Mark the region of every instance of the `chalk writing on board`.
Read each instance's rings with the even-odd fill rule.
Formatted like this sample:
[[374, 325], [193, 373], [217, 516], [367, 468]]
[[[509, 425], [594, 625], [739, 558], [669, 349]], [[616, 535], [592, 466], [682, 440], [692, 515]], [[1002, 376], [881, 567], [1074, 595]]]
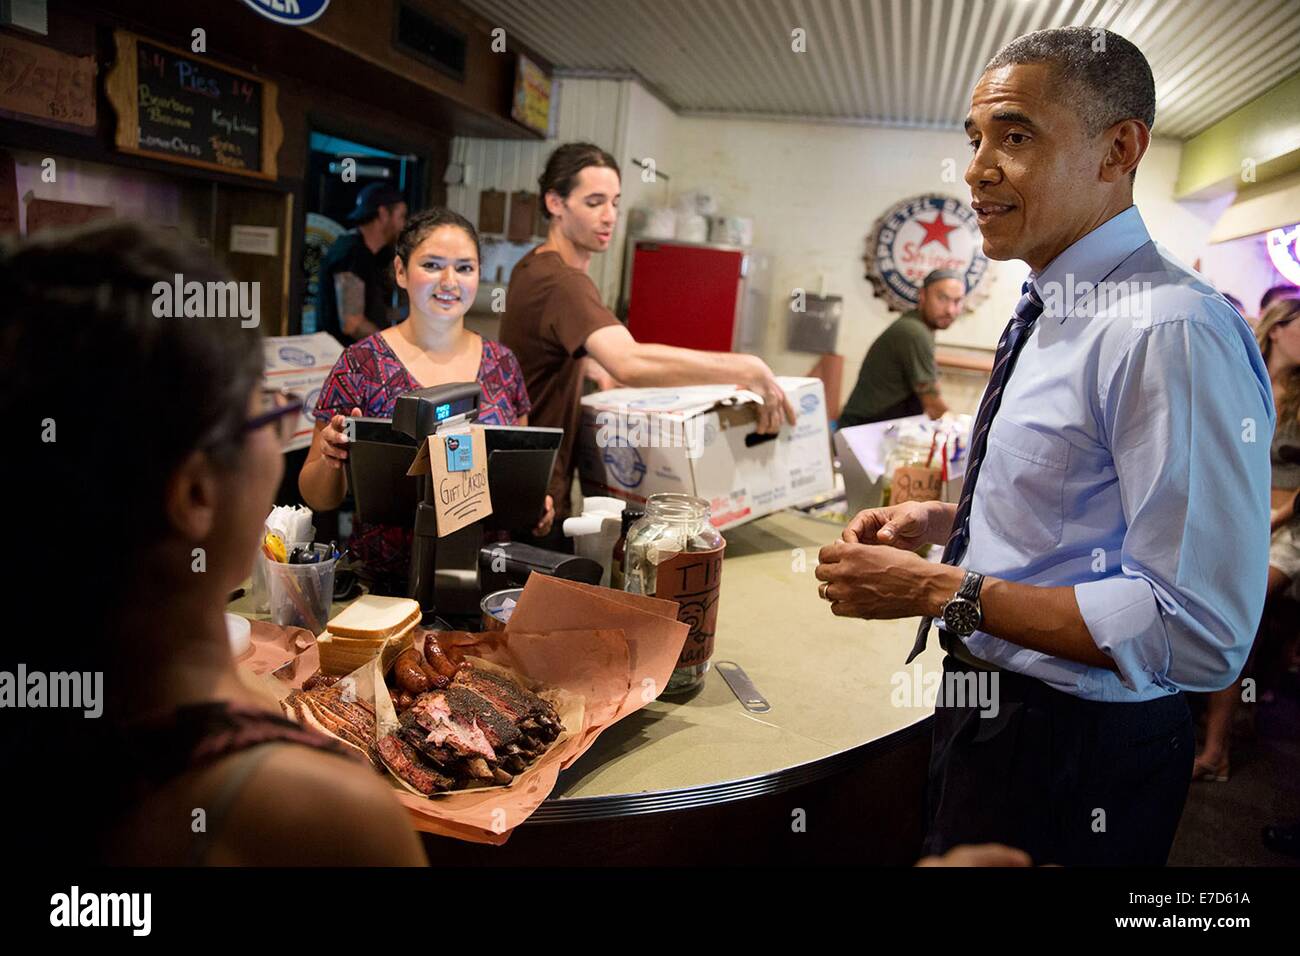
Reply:
[[236, 170], [259, 169], [261, 162], [262, 84], [205, 63], [139, 40], [137, 82], [139, 148], [176, 155]]
[[141, 115], [156, 123], [188, 129], [192, 126], [191, 118], [194, 113], [194, 108], [172, 97], [154, 95], [147, 84], [140, 84], [138, 100]]

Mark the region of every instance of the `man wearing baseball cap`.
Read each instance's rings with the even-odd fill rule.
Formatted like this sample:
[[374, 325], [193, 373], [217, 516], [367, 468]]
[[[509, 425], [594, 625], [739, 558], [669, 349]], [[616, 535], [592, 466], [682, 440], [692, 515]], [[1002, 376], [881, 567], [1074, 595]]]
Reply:
[[388, 183], [379, 182], [366, 185], [358, 194], [354, 208], [345, 221], [354, 228], [334, 242], [322, 261], [320, 269], [320, 296], [317, 328], [334, 335], [345, 347], [390, 325], [389, 308], [394, 287], [388, 277], [393, 257], [392, 245], [405, 224], [407, 204], [400, 191]]
[[839, 427], [845, 427], [924, 413], [938, 419], [948, 409], [937, 388], [934, 330], [949, 328], [959, 314], [966, 289], [963, 274], [951, 269], [936, 269], [925, 277], [916, 308], [901, 315], [872, 344], [864, 360], [855, 386], [838, 419]]

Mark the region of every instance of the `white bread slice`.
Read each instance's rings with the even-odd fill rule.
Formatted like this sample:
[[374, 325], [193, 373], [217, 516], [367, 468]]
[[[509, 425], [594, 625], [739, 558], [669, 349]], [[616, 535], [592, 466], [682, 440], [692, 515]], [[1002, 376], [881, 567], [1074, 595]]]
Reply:
[[351, 639], [324, 632], [317, 639], [321, 673], [326, 675], [342, 676], [350, 673], [391, 647], [396, 647], [402, 650], [411, 645], [416, 624], [412, 622], [404, 631], [391, 637], [370, 639]]
[[419, 603], [410, 598], [386, 597], [367, 594], [360, 597], [327, 623], [327, 631], [335, 637], [366, 638], [383, 638], [398, 634], [420, 619]]
[[355, 638], [337, 635], [327, 630], [317, 637], [317, 643], [323, 641], [354, 650], [372, 649], [377, 650], [383, 647], [390, 638], [386, 637], [375, 637]]

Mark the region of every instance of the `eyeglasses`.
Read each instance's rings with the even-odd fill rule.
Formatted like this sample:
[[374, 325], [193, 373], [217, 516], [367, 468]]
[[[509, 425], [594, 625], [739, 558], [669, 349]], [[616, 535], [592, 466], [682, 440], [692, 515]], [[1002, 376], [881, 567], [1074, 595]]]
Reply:
[[301, 396], [284, 389], [262, 388], [259, 393], [258, 413], [244, 423], [243, 429], [245, 433], [256, 430], [274, 423], [278, 426], [278, 435], [281, 445], [286, 444], [292, 439], [298, 424], [297, 417], [304, 407], [304, 402]]

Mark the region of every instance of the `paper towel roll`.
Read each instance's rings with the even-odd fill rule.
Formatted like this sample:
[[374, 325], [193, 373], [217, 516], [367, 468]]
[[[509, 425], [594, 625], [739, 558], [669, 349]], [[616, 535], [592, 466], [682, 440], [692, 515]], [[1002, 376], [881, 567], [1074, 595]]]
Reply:
[[676, 239], [686, 242], [704, 243], [708, 241], [708, 221], [704, 216], [696, 214], [684, 217], [678, 216]]
[[667, 207], [661, 207], [647, 210], [640, 235], [645, 238], [666, 240], [674, 238], [676, 231], [677, 214], [675, 210]]

